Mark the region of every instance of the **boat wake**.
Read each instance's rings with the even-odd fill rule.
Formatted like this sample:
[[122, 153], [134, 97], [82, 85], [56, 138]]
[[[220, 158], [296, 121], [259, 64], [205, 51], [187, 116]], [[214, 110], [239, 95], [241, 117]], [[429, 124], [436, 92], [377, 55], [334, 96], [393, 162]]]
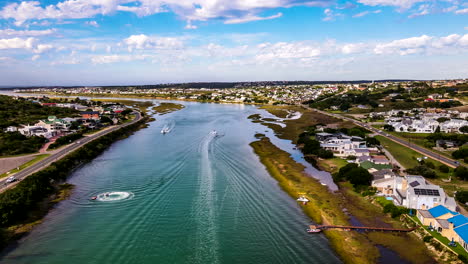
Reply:
[[169, 123], [164, 125], [161, 131], [162, 134], [166, 134], [171, 132], [175, 126], [175, 122], [169, 122]]
[[112, 191], [113, 192], [107, 192], [99, 194], [98, 195], [91, 198], [93, 200], [104, 202], [108, 202], [115, 201], [131, 199], [135, 196], [134, 195], [132, 192]]
[[197, 219], [196, 234], [196, 249], [194, 259], [194, 263], [219, 263], [218, 248], [219, 250], [219, 242], [217, 236], [217, 217], [215, 209], [216, 200], [215, 185], [215, 176], [212, 168], [213, 166], [210, 155], [214, 140], [217, 136], [216, 131], [212, 131], [203, 139], [199, 147], [199, 153], [201, 154], [200, 167], [199, 186], [197, 198], [193, 207], [194, 211], [195, 219]]

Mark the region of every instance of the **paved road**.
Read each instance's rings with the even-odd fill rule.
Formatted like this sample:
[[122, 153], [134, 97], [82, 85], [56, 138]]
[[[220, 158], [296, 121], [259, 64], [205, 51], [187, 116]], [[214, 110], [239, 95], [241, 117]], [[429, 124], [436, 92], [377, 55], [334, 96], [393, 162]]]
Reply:
[[128, 126], [135, 123], [141, 119], [141, 115], [139, 112], [135, 112], [137, 116], [130, 122], [116, 126], [110, 128], [96, 133], [83, 138], [61, 149], [55, 153], [44, 159], [28, 167], [17, 173], [12, 175], [19, 180], [14, 183], [6, 184], [6, 178], [0, 180], [0, 192], [10, 188], [15, 185], [19, 181], [32, 174], [48, 166], [52, 163], [64, 157], [69, 153], [100, 137], [124, 127]]
[[338, 114], [334, 114], [319, 110], [314, 108], [309, 108], [317, 112], [330, 116], [340, 119], [352, 122], [355, 124], [373, 132], [379, 135], [387, 138], [395, 142], [412, 149], [422, 154], [423, 155], [431, 158], [445, 164], [450, 167], [455, 168], [461, 164], [459, 162], [441, 155], [409, 142], [400, 138], [387, 133], [386, 132], [373, 127], [366, 123], [347, 117]]

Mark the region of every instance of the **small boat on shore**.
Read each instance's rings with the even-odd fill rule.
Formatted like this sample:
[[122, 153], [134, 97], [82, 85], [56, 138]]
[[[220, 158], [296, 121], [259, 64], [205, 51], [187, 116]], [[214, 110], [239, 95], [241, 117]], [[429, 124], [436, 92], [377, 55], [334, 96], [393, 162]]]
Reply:
[[315, 228], [314, 228], [311, 228], [307, 229], [307, 232], [310, 233], [319, 233], [323, 230]]
[[303, 196], [300, 196], [297, 200], [298, 202], [302, 202], [304, 206], [305, 205], [310, 201], [305, 197]]

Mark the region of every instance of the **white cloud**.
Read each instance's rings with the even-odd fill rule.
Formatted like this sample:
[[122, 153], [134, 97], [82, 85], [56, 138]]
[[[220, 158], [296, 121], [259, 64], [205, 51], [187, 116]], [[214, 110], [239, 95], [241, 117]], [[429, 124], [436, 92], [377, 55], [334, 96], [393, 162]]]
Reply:
[[350, 44], [346, 44], [341, 48], [341, 52], [344, 54], [349, 54], [360, 53], [365, 51], [367, 47], [367, 45], [363, 43], [352, 43]]
[[321, 19], [324, 21], [334, 21], [336, 17], [339, 17], [343, 15], [340, 13], [336, 13], [335, 11], [328, 8], [324, 10], [325, 18]]
[[455, 14], [468, 14], [468, 8], [464, 8], [466, 9], [463, 9], [455, 11]]
[[5, 29], [0, 29], [0, 37], [4, 37], [21, 36], [42, 36], [54, 34], [56, 31], [56, 29], [38, 30], [23, 30]]
[[402, 8], [406, 9], [411, 7], [415, 4], [420, 2], [424, 2], [427, 0], [358, 0], [358, 2], [365, 5], [374, 6], [393, 6]]
[[426, 47], [433, 38], [426, 35], [421, 35], [423, 36], [391, 41], [393, 42], [382, 44], [378, 44], [374, 49], [375, 54], [387, 54], [398, 53], [401, 55], [405, 55], [409, 54], [418, 53], [422, 51], [422, 49]]
[[124, 55], [115, 54], [111, 55], [104, 55], [92, 56], [91, 60], [93, 64], [106, 64], [122, 62], [126, 62], [138, 60], [144, 60], [150, 57], [151, 56], [145, 55]]
[[11, 38], [9, 39], [0, 39], [0, 49], [32, 49], [34, 48], [34, 44], [37, 40], [33, 38], [22, 39], [24, 38]]
[[370, 13], [368, 12], [370, 11], [365, 11], [361, 12], [352, 16], [353, 18], [362, 17]]
[[468, 34], [461, 36], [457, 34], [452, 34], [445, 37], [440, 37], [438, 38], [425, 35], [409, 38], [397, 40], [386, 43], [381, 43], [376, 45], [374, 49], [374, 54], [395, 54], [406, 55], [420, 53], [435, 53], [448, 54], [459, 51], [462, 52], [466, 51], [465, 46], [468, 46]]
[[253, 15], [248, 15], [244, 17], [238, 18], [227, 19], [224, 23], [227, 24], [234, 24], [245, 23], [254, 21], [267, 20], [275, 19], [281, 17], [282, 17], [283, 14], [281, 12], [271, 16], [265, 17], [261, 17]]
[[[13, 18], [18, 26], [29, 20], [36, 19], [71, 19], [90, 18], [100, 14], [105, 15], [110, 15], [117, 11], [134, 13], [139, 16], [147, 16], [158, 13], [172, 11], [186, 21], [206, 21], [210, 19], [223, 19], [221, 20], [240, 23], [259, 20], [272, 19], [280, 16], [279, 14], [268, 17], [263, 17], [259, 15], [264, 11], [276, 8], [289, 8], [295, 6], [324, 6], [332, 4], [334, 0], [252, 0], [248, 1], [244, 0], [183, 0], [65, 0], [54, 5], [42, 6], [39, 1], [23, 1], [19, 3], [12, 3], [7, 5], [0, 12], [0, 16], [6, 19]], [[187, 28], [194, 28], [189, 22]]]
[[50, 50], [53, 49], [53, 45], [47, 44], [41, 44], [37, 45], [35, 49], [33, 51], [36, 53], [42, 53]]
[[267, 43], [263, 43], [258, 46], [259, 49], [255, 58], [257, 61], [262, 62], [275, 61], [283, 59], [299, 59], [314, 58], [318, 57], [321, 53], [320, 48], [303, 42], [280, 42], [275, 44]]
[[180, 38], [170, 37], [159, 37], [149, 36], [142, 34], [138, 35], [133, 35], [123, 40], [123, 43], [127, 45], [129, 51], [132, 51], [134, 49], [179, 49], [183, 47], [183, 42]]
[[95, 21], [88, 21], [84, 23], [87, 23], [85, 24], [95, 27], [99, 27], [99, 24]]

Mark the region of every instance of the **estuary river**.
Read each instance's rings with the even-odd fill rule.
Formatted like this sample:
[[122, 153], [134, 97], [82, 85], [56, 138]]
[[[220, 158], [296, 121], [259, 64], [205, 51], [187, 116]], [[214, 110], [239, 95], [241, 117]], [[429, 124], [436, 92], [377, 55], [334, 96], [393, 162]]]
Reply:
[[[46, 216], [43, 223], [21, 240], [15, 248], [3, 253], [0, 262], [13, 264], [98, 263], [340, 263], [324, 235], [308, 235], [304, 230], [310, 221], [302, 212], [299, 205], [279, 188], [276, 181], [269, 175], [249, 145], [254, 139], [255, 132], [272, 134], [269, 129], [259, 124], [251, 123], [247, 116], [261, 111], [252, 106], [212, 104], [182, 102], [187, 108], [162, 116], [154, 116], [157, 120], [128, 138], [113, 144], [108, 150], [93, 161], [77, 169], [68, 181], [77, 186], [70, 199], [62, 202]], [[160, 134], [163, 127], [170, 128], [169, 134]], [[93, 201], [88, 198], [100, 194], [102, 199]], [[105, 195], [110, 192], [122, 192], [115, 194]], [[219, 135], [210, 132], [215, 129]]]

